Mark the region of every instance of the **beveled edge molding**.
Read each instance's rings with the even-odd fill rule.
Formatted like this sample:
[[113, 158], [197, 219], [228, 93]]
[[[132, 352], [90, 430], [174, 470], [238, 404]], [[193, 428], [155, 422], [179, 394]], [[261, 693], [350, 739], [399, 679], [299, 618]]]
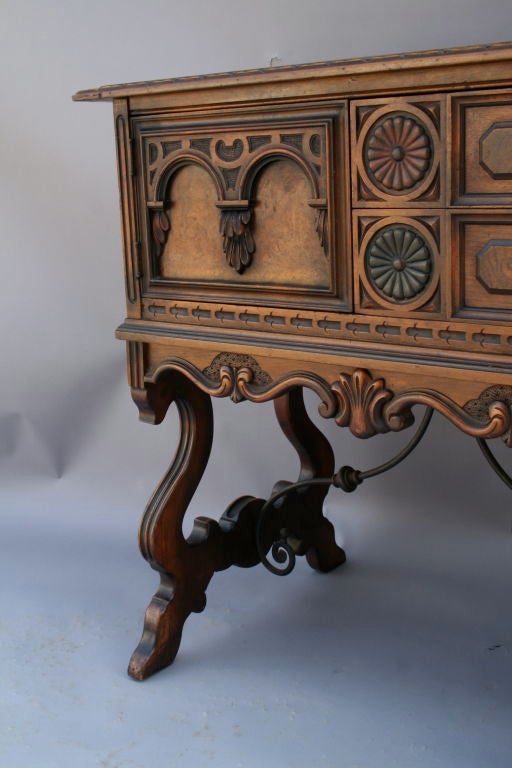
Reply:
[[[412, 69], [416, 79], [418, 68], [439, 68], [449, 65], [480, 65], [508, 62], [510, 58], [511, 42], [504, 41], [496, 43], [419, 51], [376, 55], [371, 57], [312, 62], [296, 65], [284, 65], [276, 67], [242, 70], [211, 74], [118, 84], [110, 84], [79, 91], [73, 95], [73, 101], [92, 101], [175, 92], [199, 87], [216, 88], [224, 86], [270, 82], [302, 81], [312, 73], [316, 76], [330, 77], [338, 75], [357, 81], [359, 74], [377, 73], [381, 77], [384, 70], [401, 72], [404, 76]], [[459, 88], [477, 78], [473, 67], [469, 72], [463, 71], [458, 78], [452, 78]]]
[[[512, 388], [506, 388], [510, 393], [510, 402], [501, 399], [481, 402], [488, 417], [475, 416], [466, 404], [463, 408], [450, 398], [434, 390], [424, 389], [411, 389], [396, 395], [387, 388], [383, 378], [375, 378], [366, 369], [356, 369], [352, 374], [340, 373], [336, 381], [329, 383], [317, 374], [304, 371], [294, 371], [272, 380], [261, 380], [261, 373], [268, 376], [251, 357], [248, 362], [243, 355], [227, 364], [217, 355], [209, 366], [202, 371], [188, 361], [179, 358], [164, 360], [145, 375], [146, 384], [155, 385], [171, 373], [181, 374], [194, 383], [199, 389], [213, 397], [229, 397], [235, 402], [248, 401], [256, 403], [270, 401], [297, 388], [306, 388], [315, 392], [321, 401], [318, 407], [319, 414], [324, 418], [333, 418], [339, 426], [347, 426], [356, 437], [367, 438], [376, 434], [402, 430], [415, 422], [411, 408], [415, 405], [423, 405], [433, 408], [469, 436], [484, 439], [502, 437], [508, 445], [512, 444], [511, 425]], [[215, 360], [216, 379], [207, 375]], [[486, 389], [479, 398], [485, 397]]]

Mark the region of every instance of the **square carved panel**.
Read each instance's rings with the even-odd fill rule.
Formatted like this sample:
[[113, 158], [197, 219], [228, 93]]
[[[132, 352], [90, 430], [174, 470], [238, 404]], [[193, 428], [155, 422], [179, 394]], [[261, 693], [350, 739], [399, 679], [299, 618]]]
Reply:
[[495, 204], [512, 204], [512, 93], [502, 91], [478, 95], [455, 97], [453, 103], [453, 203], [490, 205]]
[[430, 207], [444, 204], [445, 156], [444, 148], [445, 130], [445, 96], [418, 97], [413, 98], [377, 99], [351, 102], [351, 147], [354, 168], [352, 194], [355, 207], [407, 207], [424, 205]]
[[494, 215], [467, 214], [454, 217], [453, 225], [454, 251], [457, 259], [454, 303], [458, 314], [467, 317], [480, 317], [501, 320], [509, 317], [512, 310], [512, 214]]
[[373, 213], [369, 211], [354, 213], [355, 311], [369, 314], [436, 317], [442, 316], [441, 284], [445, 282], [446, 263], [442, 259], [445, 247], [445, 215], [439, 211], [385, 210]]

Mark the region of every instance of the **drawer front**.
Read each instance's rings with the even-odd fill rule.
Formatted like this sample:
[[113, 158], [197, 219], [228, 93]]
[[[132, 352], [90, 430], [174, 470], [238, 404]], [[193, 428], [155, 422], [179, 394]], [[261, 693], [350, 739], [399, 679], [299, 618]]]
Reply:
[[191, 119], [158, 117], [134, 120], [140, 175], [140, 200], [145, 268], [144, 295], [165, 298], [193, 299], [198, 296], [227, 303], [247, 302], [265, 306], [287, 306], [344, 311], [351, 310], [351, 264], [346, 222], [349, 194], [342, 188], [346, 174], [335, 184], [336, 170], [348, 163], [345, 141], [345, 104], [333, 103], [314, 108], [278, 109], [265, 113]]
[[357, 312], [392, 317], [439, 317], [443, 316], [446, 276], [446, 262], [442, 260], [446, 245], [446, 218], [443, 211], [436, 209], [429, 211], [424, 209], [399, 211], [391, 209], [375, 211], [354, 212], [355, 283], [355, 304]]
[[447, 246], [445, 205], [446, 201], [446, 98], [442, 93], [437, 95], [356, 100], [351, 103], [352, 192], [353, 204], [353, 251], [355, 278], [355, 308], [358, 313], [388, 317], [442, 317], [445, 308], [446, 272], [444, 259]]
[[499, 320], [510, 318], [512, 311], [512, 214], [494, 215], [467, 214], [454, 217], [453, 233], [460, 264], [456, 273], [456, 291], [455, 304], [459, 314], [468, 317], [482, 317]]
[[512, 204], [512, 93], [502, 91], [473, 96], [458, 97], [454, 99], [453, 110], [453, 203], [458, 204], [480, 204], [485, 205]]
[[433, 95], [426, 97], [395, 98], [355, 100], [351, 105], [351, 146], [354, 165], [352, 192], [354, 207], [433, 207], [445, 205], [445, 132], [446, 112], [444, 95]]

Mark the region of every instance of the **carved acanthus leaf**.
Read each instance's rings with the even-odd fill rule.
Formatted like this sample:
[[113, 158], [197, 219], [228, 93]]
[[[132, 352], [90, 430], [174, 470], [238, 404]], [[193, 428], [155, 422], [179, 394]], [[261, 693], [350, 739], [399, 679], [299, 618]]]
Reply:
[[167, 239], [170, 228], [170, 222], [167, 213], [162, 209], [156, 209], [152, 211], [152, 232], [153, 238], [155, 259], [158, 260], [162, 253]]
[[223, 250], [226, 256], [226, 260], [229, 266], [236, 270], [241, 275], [246, 268], [250, 266], [255, 247], [254, 239], [250, 228], [251, 220], [251, 212], [249, 208], [237, 209], [227, 208], [221, 210], [220, 231], [223, 238]]
[[319, 238], [320, 243], [326, 255], [328, 255], [329, 246], [328, 231], [328, 224], [327, 207], [319, 207], [316, 212], [315, 223], [315, 229]]

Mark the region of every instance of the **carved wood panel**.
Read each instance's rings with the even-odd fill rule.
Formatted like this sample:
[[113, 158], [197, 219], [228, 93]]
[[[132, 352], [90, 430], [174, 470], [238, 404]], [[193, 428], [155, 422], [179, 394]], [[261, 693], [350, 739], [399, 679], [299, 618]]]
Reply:
[[119, 99], [114, 106], [115, 131], [117, 158], [117, 165], [121, 197], [121, 229], [124, 257], [125, 290], [127, 302], [127, 316], [132, 317], [140, 316], [140, 287], [139, 283], [141, 271], [139, 246], [140, 242], [133, 181], [132, 155], [130, 151], [131, 137], [128, 104], [127, 99]]
[[481, 317], [499, 320], [509, 317], [512, 310], [512, 214], [493, 215], [477, 214], [464, 214], [454, 218], [453, 226], [457, 257], [455, 291], [455, 307], [457, 312], [466, 317]]
[[414, 200], [414, 205], [426, 205], [430, 207], [444, 204], [444, 188], [445, 178], [443, 145], [445, 133], [445, 98], [440, 96], [426, 98], [357, 100], [351, 103], [351, 146], [355, 172], [352, 181], [352, 194], [355, 207], [408, 207]]
[[475, 95], [453, 97], [453, 154], [452, 158], [453, 172], [453, 203], [493, 205], [502, 203], [512, 205], [512, 93], [507, 90]]
[[[270, 339], [273, 346], [317, 344], [331, 355], [350, 347], [379, 353], [379, 345], [386, 345], [390, 357], [424, 358], [432, 363], [461, 360], [482, 364], [493, 355], [511, 356], [512, 336], [507, 326], [512, 306], [512, 223], [504, 208], [512, 199], [488, 190], [510, 182], [510, 90], [469, 94], [359, 97], [349, 103], [320, 101], [275, 106], [227, 107], [132, 116], [123, 137], [126, 165], [123, 175], [138, 187], [138, 215], [132, 214], [130, 285], [142, 287], [141, 318], [197, 339], [226, 332], [262, 345]], [[459, 195], [466, 178], [459, 166], [467, 166], [470, 142], [488, 191]], [[498, 202], [502, 212], [485, 214], [483, 207], [469, 215], [468, 204]], [[349, 136], [347, 110], [351, 116]]]
[[244, 113], [185, 122], [177, 117], [133, 120], [137, 141], [137, 168], [145, 231], [143, 242], [145, 264], [144, 295], [194, 295], [197, 291], [230, 301], [241, 288], [250, 290], [264, 304], [302, 304], [303, 299], [310, 306], [350, 309], [351, 291], [350, 262], [345, 256], [350, 238], [344, 217], [350, 201], [346, 178], [334, 185], [335, 166], [347, 162], [343, 102], [297, 111], [278, 109], [255, 120]]
[[444, 246], [444, 215], [439, 211], [380, 211], [378, 217], [369, 211], [354, 214], [354, 234], [356, 289], [356, 310], [371, 313], [402, 315], [422, 314], [439, 316], [442, 308], [442, 300], [440, 276], [443, 271], [442, 266], [441, 250]]

